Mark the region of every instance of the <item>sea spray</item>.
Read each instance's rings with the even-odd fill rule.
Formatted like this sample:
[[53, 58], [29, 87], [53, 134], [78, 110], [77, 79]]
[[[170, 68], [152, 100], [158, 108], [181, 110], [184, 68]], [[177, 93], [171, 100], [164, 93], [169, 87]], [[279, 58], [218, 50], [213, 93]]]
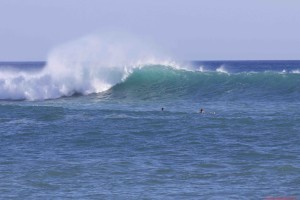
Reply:
[[153, 48], [152, 45], [146, 44], [138, 39], [127, 36], [115, 34], [110, 35], [97, 36], [95, 35], [85, 37], [60, 46], [51, 51], [48, 57], [47, 63], [43, 70], [38, 72], [11, 72], [8, 70], [3, 70], [0, 74], [0, 99], [22, 99], [33, 100], [58, 98], [62, 96], [69, 96], [75, 93], [86, 94], [102, 92], [108, 89], [117, 83], [123, 80], [136, 68], [140, 68], [146, 65], [153, 64], [176, 65], [159, 55], [158, 50]]
[[222, 73], [229, 74], [229, 73], [226, 69], [224, 65], [221, 65], [220, 67], [216, 69], [216, 72]]

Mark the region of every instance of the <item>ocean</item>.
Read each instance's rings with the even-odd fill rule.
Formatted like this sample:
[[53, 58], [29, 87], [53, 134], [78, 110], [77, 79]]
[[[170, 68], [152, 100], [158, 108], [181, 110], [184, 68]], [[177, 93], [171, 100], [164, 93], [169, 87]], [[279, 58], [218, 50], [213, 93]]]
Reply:
[[[54, 59], [46, 62], [0, 62], [0, 199], [273, 199], [300, 199], [300, 61], [193, 61], [180, 64], [173, 62], [152, 62], [121, 66], [93, 62], [59, 61]], [[202, 107], [204, 113], [199, 112]]]

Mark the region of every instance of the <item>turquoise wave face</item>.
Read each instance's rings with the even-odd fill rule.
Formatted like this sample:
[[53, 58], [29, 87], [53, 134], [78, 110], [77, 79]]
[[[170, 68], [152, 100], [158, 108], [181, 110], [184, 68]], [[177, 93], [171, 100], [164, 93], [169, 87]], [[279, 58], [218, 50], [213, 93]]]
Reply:
[[160, 65], [148, 66], [140, 69], [137, 69], [124, 81], [116, 85], [104, 93], [112, 98], [147, 99], [151, 100], [160, 99], [205, 99], [216, 98], [232, 100], [241, 98], [250, 99], [272, 98], [275, 99], [295, 100], [296, 97], [300, 97], [300, 75], [292, 73], [264, 72], [252, 72], [230, 73], [210, 71], [209, 72], [191, 71], [180, 69], [175, 69], [170, 67]]
[[43, 66], [46, 64], [41, 62], [27, 63], [0, 63], [0, 100], [39, 100], [54, 99], [69, 96], [88, 95], [97, 93], [99, 97], [113, 99], [151, 100], [172, 99], [188, 99], [197, 101], [200, 99], [213, 100], [217, 99], [224, 100], [247, 99], [257, 100], [267, 98], [274, 100], [285, 100], [294, 101], [300, 97], [300, 61], [267, 61], [263, 62], [255, 61], [248, 61], [220, 62], [197, 62], [190, 65], [178, 65], [173, 63], [156, 65], [137, 65], [103, 66], [96, 63], [75, 63], [71, 63], [61, 70], [60, 65]]

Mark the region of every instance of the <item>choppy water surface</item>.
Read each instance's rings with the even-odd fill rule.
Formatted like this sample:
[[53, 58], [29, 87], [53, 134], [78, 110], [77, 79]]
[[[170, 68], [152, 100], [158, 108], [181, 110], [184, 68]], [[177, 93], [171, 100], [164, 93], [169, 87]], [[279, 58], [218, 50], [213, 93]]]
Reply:
[[[300, 198], [299, 188], [300, 182], [300, 108], [300, 61], [259, 61], [209, 62], [191, 62], [189, 69], [160, 64], [141, 66], [132, 70], [128, 76], [102, 92], [95, 92], [94, 85], [84, 81], [65, 83], [44, 72], [43, 63], [3, 63], [0, 75], [0, 139], [0, 193], [2, 198], [24, 199], [59, 198], [102, 199], [265, 199], [271, 197], [285, 197]], [[200, 108], [204, 109], [205, 113], [199, 114]], [[117, 77], [113, 72], [108, 74]]]

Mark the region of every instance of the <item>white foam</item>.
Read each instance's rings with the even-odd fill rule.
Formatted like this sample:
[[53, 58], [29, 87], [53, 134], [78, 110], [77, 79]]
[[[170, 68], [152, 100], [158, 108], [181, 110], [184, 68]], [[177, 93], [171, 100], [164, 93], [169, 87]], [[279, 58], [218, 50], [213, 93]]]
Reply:
[[224, 65], [221, 65], [220, 67], [216, 69], [216, 72], [229, 74], [230, 73], [226, 70]]
[[206, 71], [204, 67], [204, 66], [201, 65], [201, 67], [200, 65], [197, 71], [201, 72], [205, 72]]
[[298, 69], [294, 70], [292, 70], [291, 73], [298, 74], [300, 74], [300, 70]]
[[0, 71], [0, 99], [23, 99], [32, 100], [58, 98], [62, 96], [69, 96], [75, 93], [87, 94], [105, 91], [117, 83], [125, 79], [135, 68], [139, 68], [146, 65], [151, 65], [158, 64], [170, 66], [177, 68], [181, 67], [174, 62], [170, 62], [166, 59], [161, 57], [160, 53], [149, 45], [134, 38], [128, 36], [124, 37], [117, 34], [112, 35], [98, 36], [89, 36], [60, 46], [51, 51], [48, 57], [47, 64], [41, 72], [14, 72], [7, 70]]

